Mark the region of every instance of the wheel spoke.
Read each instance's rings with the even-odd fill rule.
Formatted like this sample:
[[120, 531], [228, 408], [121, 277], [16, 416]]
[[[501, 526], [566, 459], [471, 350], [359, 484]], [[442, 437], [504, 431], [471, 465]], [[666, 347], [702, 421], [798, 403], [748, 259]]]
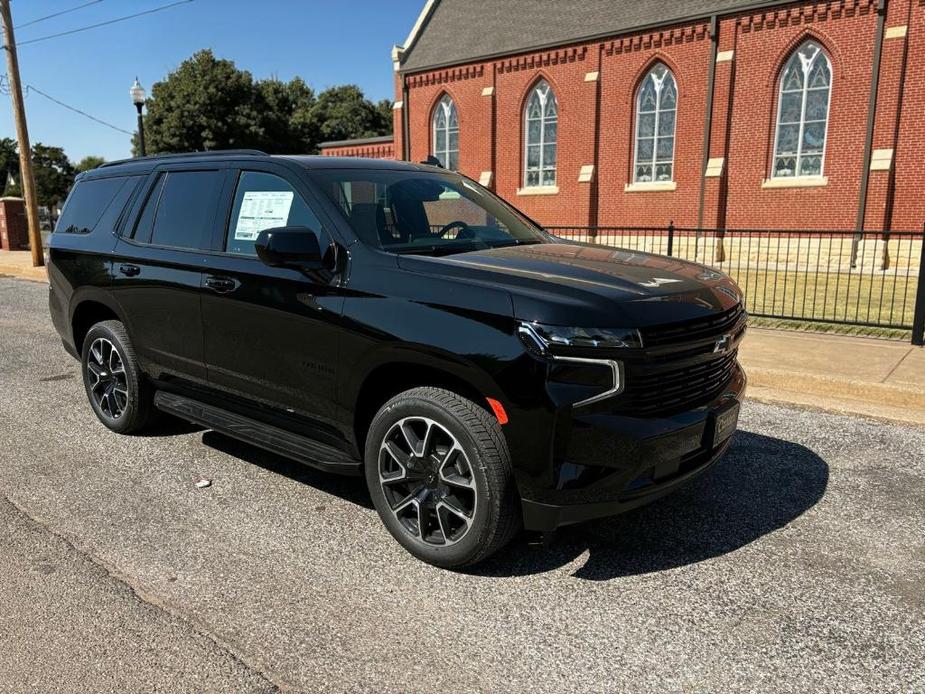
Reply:
[[[440, 479], [447, 484], [458, 487], [469, 489], [474, 489], [474, 481], [466, 458], [462, 450], [458, 445], [454, 445], [454, 447], [448, 452], [440, 466]], [[469, 477], [464, 476], [459, 469], [459, 461], [463, 462], [465, 466], [465, 472], [468, 473]]]
[[102, 368], [96, 364], [92, 362], [88, 361], [87, 366], [89, 374], [93, 379], [91, 385], [91, 389], [96, 389], [101, 383], [101, 378]]
[[[407, 444], [412, 455], [419, 456], [423, 456], [424, 446], [424, 440], [426, 437], [426, 432], [424, 439], [419, 437], [410, 425], [407, 419], [399, 424], [399, 428]], [[428, 432], [431, 425], [428, 423]]]
[[99, 339], [92, 344], [90, 351], [90, 355], [99, 366], [102, 367], [104, 363], [103, 358], [103, 340]]
[[109, 365], [110, 373], [116, 374], [117, 373], [124, 373], [124, 369], [121, 358], [116, 350], [112, 348], [109, 358]]
[[459, 533], [459, 527], [455, 531], [451, 528], [450, 515], [457, 520], [457, 526], [461, 520], [463, 530], [462, 535], [468, 532], [471, 525], [472, 520], [470, 516], [452, 502], [448, 496], [436, 504], [436, 513], [442, 534], [445, 542], [451, 542], [453, 535]]

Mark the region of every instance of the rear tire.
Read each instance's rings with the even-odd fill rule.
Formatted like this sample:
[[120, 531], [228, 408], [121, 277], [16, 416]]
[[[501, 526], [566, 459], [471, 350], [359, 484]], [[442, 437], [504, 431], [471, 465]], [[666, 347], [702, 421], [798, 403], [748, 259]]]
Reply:
[[140, 431], [152, 422], [156, 414], [153, 404], [153, 390], [140, 371], [134, 349], [122, 323], [114, 319], [92, 325], [83, 342], [81, 360], [84, 384], [90, 405], [100, 421], [108, 428], [118, 433], [128, 434]]
[[520, 517], [509, 452], [499, 424], [488, 412], [471, 401], [447, 390], [431, 387], [423, 387], [406, 391], [388, 401], [373, 419], [366, 442], [365, 469], [368, 487], [375, 506], [387, 529], [403, 547], [419, 559], [442, 568], [459, 568], [476, 564], [498, 551], [512, 539], [520, 527]]

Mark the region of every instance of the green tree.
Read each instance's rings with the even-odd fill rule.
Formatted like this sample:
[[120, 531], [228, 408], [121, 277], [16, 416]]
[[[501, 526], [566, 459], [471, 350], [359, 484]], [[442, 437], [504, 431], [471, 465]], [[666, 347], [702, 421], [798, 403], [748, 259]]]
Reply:
[[[163, 81], [154, 84], [147, 102], [147, 115], [145, 121], [146, 150], [150, 153], [196, 151], [232, 148], [255, 147], [263, 142], [262, 117], [259, 107], [258, 91], [249, 72], [237, 69], [232, 61], [217, 59], [211, 50], [201, 50], [185, 61]], [[137, 134], [133, 139], [133, 151], [137, 152]]]
[[18, 185], [13, 184], [13, 179], [18, 179], [19, 169], [19, 162], [18, 147], [16, 141], [11, 138], [0, 138], [0, 194], [7, 195], [18, 195]]
[[311, 148], [315, 140], [314, 125], [310, 118], [311, 109], [315, 102], [315, 93], [299, 76], [287, 83], [274, 79], [263, 80], [256, 83], [262, 116], [261, 124], [262, 138], [258, 148], [271, 153], [292, 153], [303, 152]]
[[39, 205], [53, 209], [56, 204], [64, 200], [73, 182], [75, 174], [73, 167], [62, 148], [44, 145], [37, 142], [33, 147], [32, 158], [37, 200]]
[[[152, 86], [145, 123], [146, 150], [151, 153], [195, 151], [231, 148], [257, 148], [272, 153], [314, 153], [320, 141], [387, 134], [393, 129], [391, 104], [387, 99], [375, 104], [368, 100], [356, 85], [348, 85], [330, 88], [317, 95], [299, 76], [287, 82], [276, 79], [254, 80], [249, 72], [238, 69], [232, 61], [216, 58], [210, 50], [201, 50], [185, 61], [162, 81]], [[138, 153], [137, 134], [133, 139], [133, 152]]]
[[385, 99], [377, 105], [367, 100], [357, 85], [343, 85], [327, 89], [320, 93], [311, 111], [311, 117], [317, 129], [319, 141], [329, 141], [389, 134], [392, 130], [392, 119], [390, 103], [387, 116], [384, 109]]
[[105, 159], [101, 157], [92, 155], [88, 155], [79, 161], [74, 168], [76, 173], [79, 173], [97, 168], [105, 163]]

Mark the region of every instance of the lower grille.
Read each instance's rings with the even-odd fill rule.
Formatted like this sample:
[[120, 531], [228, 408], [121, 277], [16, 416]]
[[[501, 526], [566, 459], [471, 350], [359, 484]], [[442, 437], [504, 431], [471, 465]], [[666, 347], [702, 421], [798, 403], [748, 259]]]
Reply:
[[642, 416], [666, 415], [705, 404], [720, 394], [730, 381], [736, 368], [737, 349], [712, 359], [681, 368], [653, 372], [641, 364], [626, 364], [626, 388], [620, 399], [620, 410]]

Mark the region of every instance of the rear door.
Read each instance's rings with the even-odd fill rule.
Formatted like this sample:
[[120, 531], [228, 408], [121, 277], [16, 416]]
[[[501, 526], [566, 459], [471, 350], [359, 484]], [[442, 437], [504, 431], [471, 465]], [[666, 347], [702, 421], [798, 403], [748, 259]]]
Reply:
[[205, 385], [207, 381], [203, 349], [201, 301], [201, 287], [206, 250], [211, 242], [227, 169], [221, 166], [186, 166], [159, 167], [149, 178], [145, 192], [135, 206], [133, 224], [126, 229], [116, 245], [113, 266], [113, 295], [122, 308], [128, 324], [128, 331], [143, 369], [157, 379], [189, 381]]
[[[306, 434], [331, 445], [343, 446], [343, 432], [338, 428], [334, 402], [338, 364], [337, 347], [343, 301], [340, 276], [334, 265], [335, 248], [329, 225], [321, 220], [309, 190], [295, 170], [269, 162], [243, 166], [229, 175], [231, 189], [225, 223], [215, 237], [203, 283], [202, 305], [205, 355], [211, 387], [230, 395], [264, 404], [285, 415], [294, 415]], [[257, 258], [253, 243], [262, 229], [287, 225], [305, 226], [318, 233], [321, 249], [327, 249], [330, 268], [306, 274], [294, 269], [267, 267]]]

